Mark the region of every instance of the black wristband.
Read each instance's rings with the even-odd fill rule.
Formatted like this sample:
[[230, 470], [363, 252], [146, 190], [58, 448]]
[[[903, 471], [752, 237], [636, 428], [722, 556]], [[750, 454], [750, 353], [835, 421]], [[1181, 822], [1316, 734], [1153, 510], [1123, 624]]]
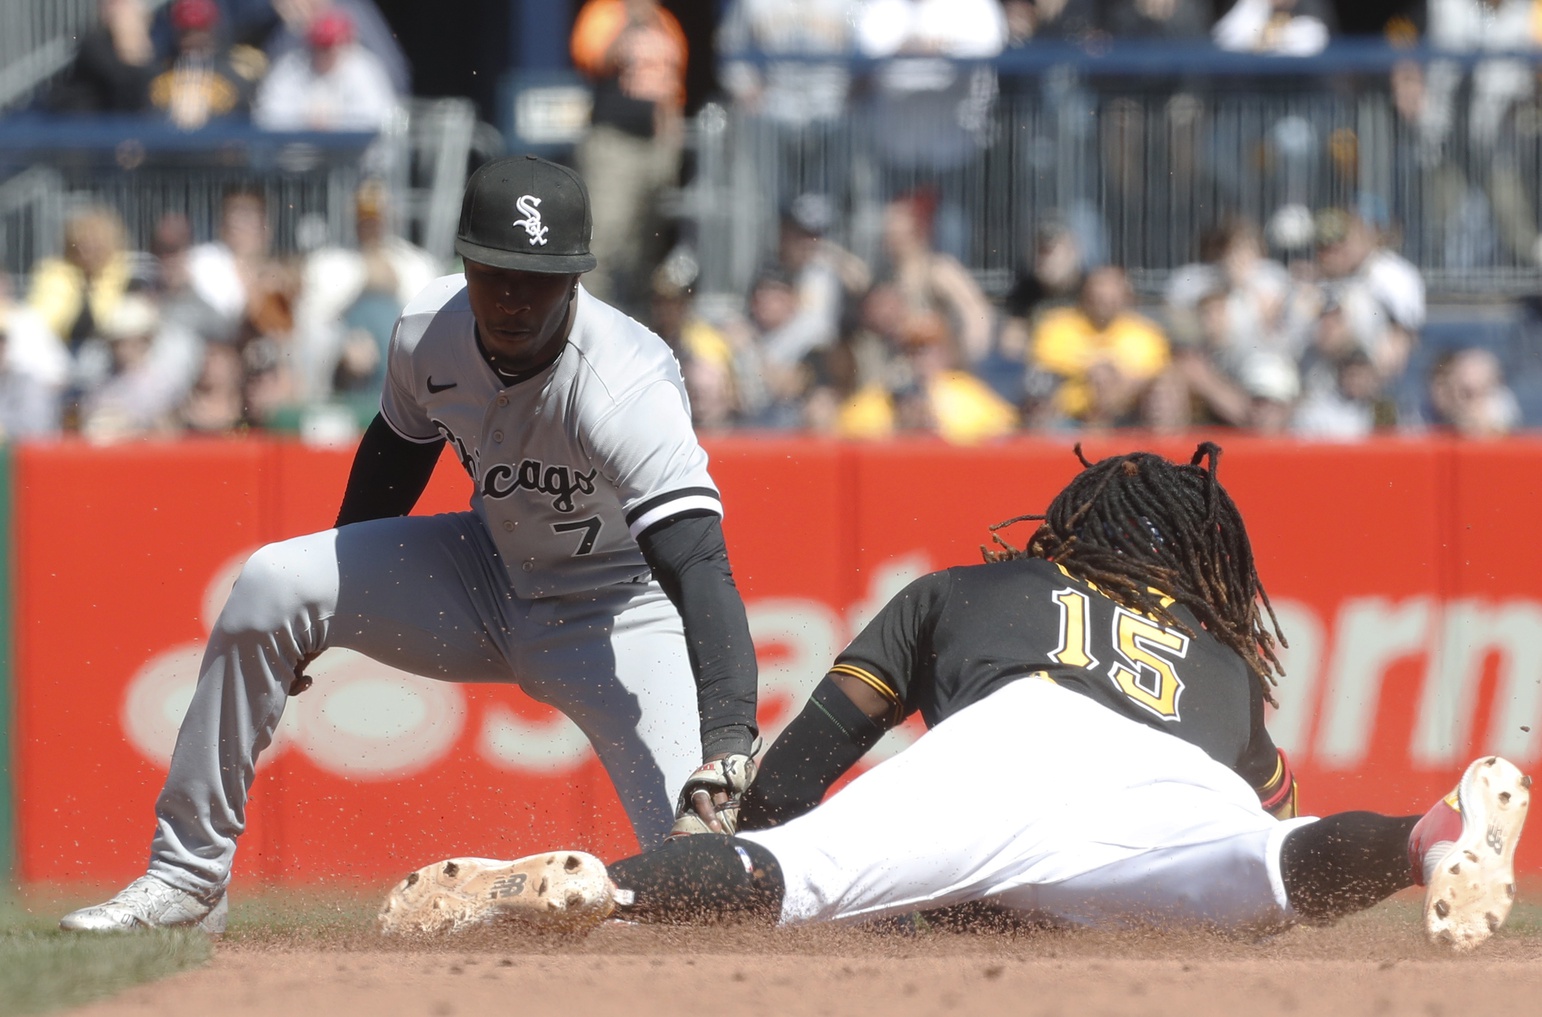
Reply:
[[829, 676], [824, 678], [798, 716], [790, 723], [766, 753], [755, 780], [744, 797], [740, 813], [740, 829], [749, 830], [771, 827], [808, 811], [821, 801], [829, 788], [877, 742], [887, 728], [866, 715]]

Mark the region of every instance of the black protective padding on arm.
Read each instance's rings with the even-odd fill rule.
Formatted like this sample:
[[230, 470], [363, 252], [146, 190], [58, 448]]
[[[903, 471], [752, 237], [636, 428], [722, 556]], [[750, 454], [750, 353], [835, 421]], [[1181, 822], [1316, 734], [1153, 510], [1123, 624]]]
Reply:
[[1240, 755], [1234, 769], [1255, 790], [1264, 804], [1280, 796], [1282, 782], [1294, 780], [1285, 759], [1274, 743], [1265, 725], [1265, 705], [1262, 688], [1255, 676], [1249, 673], [1248, 680], [1253, 683], [1250, 689], [1250, 725], [1249, 742]]
[[335, 525], [340, 526], [366, 520], [408, 515], [428, 484], [444, 446], [444, 440], [427, 443], [412, 442], [398, 435], [378, 413], [365, 432], [357, 449]]
[[832, 785], [876, 743], [887, 728], [866, 715], [828, 675], [816, 688], [800, 714], [790, 723], [767, 752], [755, 780], [741, 802], [739, 829], [750, 830], [772, 827], [802, 814], [819, 804]]
[[727, 753], [750, 753], [756, 736], [757, 664], [745, 611], [731, 572], [719, 517], [711, 512], [684, 513], [654, 525], [639, 535], [638, 543], [656, 579], [681, 615], [693, 674], [697, 683], [703, 759]]

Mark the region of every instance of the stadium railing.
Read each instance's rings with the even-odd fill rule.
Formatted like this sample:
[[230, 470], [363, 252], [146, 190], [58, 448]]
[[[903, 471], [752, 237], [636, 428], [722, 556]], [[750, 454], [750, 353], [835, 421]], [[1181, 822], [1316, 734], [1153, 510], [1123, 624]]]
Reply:
[[22, 281], [41, 257], [60, 253], [62, 224], [72, 209], [86, 203], [107, 205], [124, 216], [132, 245], [144, 249], [159, 218], [169, 211], [187, 215], [198, 238], [213, 236], [221, 195], [233, 184], [260, 189], [268, 199], [275, 251], [288, 254], [324, 239], [347, 244], [354, 237], [355, 190], [364, 176], [380, 176], [391, 188], [398, 230], [448, 264], [467, 167], [477, 149], [501, 144], [501, 138], [484, 138], [469, 99], [410, 100], [393, 126], [380, 134], [347, 132], [267, 132], [243, 122], [214, 122], [192, 133], [153, 119], [130, 117], [51, 117], [29, 112], [0, 121], [0, 268]]
[[[36, 97], [68, 64], [74, 55], [80, 34], [97, 22], [99, 0], [7, 0], [0, 4], [0, 110], [14, 109]], [[153, 11], [169, 0], [144, 0], [146, 8]]]
[[[933, 184], [945, 239], [991, 293], [1001, 293], [1029, 255], [1034, 228], [1054, 217], [1074, 224], [1093, 258], [1125, 264], [1141, 291], [1155, 294], [1172, 268], [1197, 257], [1199, 233], [1232, 213], [1264, 225], [1277, 255], [1289, 260], [1310, 255], [1312, 213], [1330, 205], [1362, 208], [1423, 271], [1432, 300], [1506, 299], [1542, 289], [1535, 236], [1542, 195], [1542, 108], [1530, 86], [1509, 103], [1498, 133], [1482, 134], [1466, 81], [1455, 94], [1446, 131], [1435, 134], [1400, 113], [1388, 81], [1401, 63], [1469, 71], [1481, 60], [1538, 61], [1537, 53], [1448, 54], [1363, 40], [1337, 42], [1313, 57], [1255, 57], [1212, 48], [1115, 42], [1093, 48], [1040, 43], [1017, 48], [987, 64], [998, 89], [969, 158], [940, 174], [885, 164], [879, 142], [887, 140], [869, 88], [858, 87], [838, 124], [791, 131], [725, 104], [709, 103], [691, 118], [691, 171], [671, 207], [700, 267], [701, 294], [741, 295], [774, 246], [778, 206], [795, 190], [827, 189], [838, 207], [832, 235], [861, 256], [877, 260], [882, 199], [916, 184]], [[19, 274], [57, 245], [61, 210], [85, 197], [108, 196], [126, 211], [138, 241], [158, 208], [175, 206], [202, 215], [230, 177], [258, 179], [274, 198], [280, 247], [293, 243], [302, 216], [319, 216], [338, 239], [351, 235], [349, 191], [368, 147], [354, 137], [287, 139], [240, 125], [182, 135], [146, 122], [46, 121], [29, 112], [0, 121], [0, 267]], [[485, 139], [468, 102], [418, 99], [393, 139], [393, 188], [410, 237], [447, 259], [466, 164], [503, 139]], [[852, 60], [859, 83], [879, 64]]]
[[[709, 105], [692, 122], [697, 170], [680, 202], [686, 234], [699, 249], [703, 291], [741, 292], [773, 247], [778, 205], [809, 181], [838, 181], [836, 238], [867, 258], [878, 254], [878, 209], [886, 196], [916, 185], [931, 185], [937, 206], [966, 225], [950, 237], [957, 253], [992, 292], [1001, 292], [1027, 257], [1034, 227], [1052, 217], [1073, 223], [1093, 257], [1125, 264], [1142, 291], [1156, 292], [1170, 269], [1196, 258], [1200, 231], [1236, 214], [1265, 227], [1276, 254], [1289, 260], [1311, 254], [1311, 214], [1330, 205], [1360, 209], [1421, 268], [1435, 300], [1506, 297], [1538, 290], [1537, 207], [1542, 188], [1542, 109], [1531, 84], [1509, 99], [1497, 132], [1486, 133], [1473, 104], [1470, 71], [1481, 62], [1505, 60], [1536, 66], [1542, 51], [1451, 53], [1362, 39], [1337, 41], [1313, 57], [1282, 57], [1229, 53], [1207, 46], [1112, 41], [1093, 46], [1032, 42], [987, 63], [954, 63], [959, 74], [980, 66], [994, 72], [997, 91], [975, 151], [943, 173], [886, 166], [882, 154], [887, 126], [863, 83], [879, 62], [846, 60], [858, 84], [834, 145], [819, 126], [791, 130], [729, 106]], [[1440, 132], [1401, 113], [1390, 85], [1393, 69], [1406, 65], [1449, 72], [1458, 83]], [[760, 63], [820, 59], [749, 53], [734, 56]], [[919, 112], [910, 126], [941, 128]]]

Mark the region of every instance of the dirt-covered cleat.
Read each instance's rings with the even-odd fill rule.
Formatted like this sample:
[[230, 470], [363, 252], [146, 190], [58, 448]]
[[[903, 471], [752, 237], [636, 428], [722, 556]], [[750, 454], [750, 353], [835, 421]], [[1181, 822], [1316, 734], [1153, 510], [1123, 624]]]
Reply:
[[1410, 858], [1416, 881], [1425, 886], [1424, 923], [1429, 941], [1460, 951], [1472, 950], [1501, 927], [1515, 899], [1514, 855], [1529, 807], [1531, 781], [1516, 766], [1497, 756], [1487, 756], [1470, 764], [1454, 792], [1434, 805], [1416, 825], [1409, 838]]
[[449, 859], [425, 867], [407, 876], [391, 890], [377, 918], [381, 933], [388, 935], [448, 935], [479, 928], [500, 927], [569, 933], [586, 932], [609, 917], [616, 906], [605, 867], [598, 858], [580, 851], [548, 852], [511, 861], [470, 857]]
[[223, 890], [201, 896], [174, 887], [154, 876], [147, 875], [137, 879], [107, 902], [72, 912], [61, 919], [60, 927], [67, 931], [100, 932], [129, 931], [142, 928], [193, 927], [210, 934], [220, 934], [225, 931], [228, 914], [228, 899]]

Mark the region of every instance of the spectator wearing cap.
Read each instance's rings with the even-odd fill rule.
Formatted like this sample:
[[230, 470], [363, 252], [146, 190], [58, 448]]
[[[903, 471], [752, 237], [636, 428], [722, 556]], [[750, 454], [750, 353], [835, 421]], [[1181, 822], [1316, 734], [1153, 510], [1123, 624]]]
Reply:
[[103, 324], [102, 336], [111, 347], [112, 373], [83, 399], [79, 424], [82, 435], [93, 442], [108, 443], [149, 435], [178, 431], [176, 411], [189, 393], [203, 366], [203, 344], [195, 335], [175, 323], [163, 321], [153, 300], [142, 292], [128, 295]]
[[447, 269], [434, 256], [396, 233], [390, 191], [382, 180], [366, 180], [355, 192], [355, 235], [352, 243], [332, 243], [316, 248], [304, 257], [295, 309], [295, 348], [299, 399], [310, 404], [341, 394], [371, 401], [378, 395], [386, 348], [393, 323], [406, 303]]
[[174, 52], [149, 85], [150, 106], [183, 130], [196, 130], [214, 119], [249, 116], [253, 92], [268, 66], [261, 52], [249, 46], [231, 46], [225, 38], [220, 10], [214, 0], [173, 0], [169, 14], [174, 40]]
[[257, 91], [253, 112], [254, 123], [265, 129], [287, 131], [347, 131], [376, 132], [386, 127], [400, 106], [400, 98], [379, 58], [355, 42], [353, 21], [341, 10], [333, 9], [312, 20], [306, 32], [306, 47], [279, 56]]
[[748, 383], [738, 384], [737, 413], [739, 424], [749, 427], [778, 430], [798, 429], [802, 426], [804, 401], [814, 380], [804, 356], [791, 358], [767, 353], [799, 316], [799, 298], [795, 280], [780, 266], [771, 263], [762, 268], [748, 289], [743, 313], [724, 322], [724, 333], [732, 350], [744, 352], [737, 362]]
[[702, 313], [695, 301], [694, 284], [700, 269], [694, 257], [686, 248], [678, 248], [654, 271], [648, 324], [669, 347], [679, 364], [689, 399], [693, 422], [698, 429], [710, 431], [727, 430], [741, 423], [746, 405], [764, 405], [763, 385], [758, 354], [751, 343], [733, 341], [748, 338], [745, 330], [734, 331], [732, 336], [715, 321]]
[[1330, 208], [1319, 211], [1314, 220], [1316, 249], [1314, 265], [1325, 302], [1343, 314], [1342, 328], [1366, 355], [1384, 389], [1391, 392], [1400, 386], [1426, 316], [1425, 287], [1421, 273], [1411, 262], [1386, 247], [1381, 232], [1356, 209]]
[[1331, 297], [1318, 319], [1312, 343], [1301, 359], [1302, 394], [1292, 420], [1291, 433], [1313, 439], [1350, 441], [1362, 439], [1397, 424], [1397, 406], [1388, 396], [1388, 388], [1361, 339], [1356, 335], [1345, 308]]
[[866, 289], [868, 272], [864, 263], [825, 237], [834, 215], [827, 199], [819, 194], [802, 194], [788, 203], [781, 214], [776, 255], [771, 267], [790, 283], [795, 305], [790, 318], [761, 338], [762, 354], [777, 369], [790, 369], [815, 352], [828, 349], [837, 339], [849, 294]]
[[221, 0], [227, 7], [245, 10], [232, 12], [232, 17], [240, 20], [242, 36], [260, 45], [270, 63], [275, 63], [287, 54], [307, 49], [309, 30], [316, 20], [331, 12], [343, 13], [352, 24], [355, 42], [376, 57], [386, 72], [396, 93], [404, 96], [412, 93], [412, 76], [410, 64], [389, 23], [374, 0]]
[[1278, 436], [1289, 432], [1297, 401], [1301, 392], [1300, 376], [1295, 361], [1278, 352], [1260, 351], [1246, 359], [1240, 370], [1240, 383], [1248, 398], [1248, 409], [1241, 427], [1259, 435]]

